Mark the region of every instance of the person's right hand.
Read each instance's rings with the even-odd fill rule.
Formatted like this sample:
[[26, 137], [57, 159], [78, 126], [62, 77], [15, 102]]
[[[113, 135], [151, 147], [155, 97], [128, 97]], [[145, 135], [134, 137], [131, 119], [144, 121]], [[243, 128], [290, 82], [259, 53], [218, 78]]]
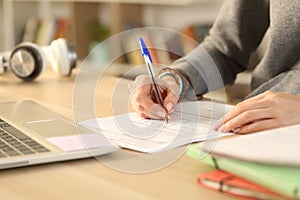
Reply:
[[163, 101], [164, 108], [163, 109], [156, 99], [155, 94], [152, 87], [152, 82], [150, 77], [145, 75], [141, 75], [136, 78], [134, 82], [129, 85], [129, 87], [132, 91], [130, 97], [130, 101], [132, 105], [135, 110], [141, 117], [145, 118], [160, 119], [164, 119], [166, 115], [166, 110], [168, 115], [174, 111], [174, 107], [177, 103], [179, 99], [178, 92], [179, 94], [179, 86], [174, 78], [170, 76], [166, 76], [161, 79], [155, 79], [159, 87]]

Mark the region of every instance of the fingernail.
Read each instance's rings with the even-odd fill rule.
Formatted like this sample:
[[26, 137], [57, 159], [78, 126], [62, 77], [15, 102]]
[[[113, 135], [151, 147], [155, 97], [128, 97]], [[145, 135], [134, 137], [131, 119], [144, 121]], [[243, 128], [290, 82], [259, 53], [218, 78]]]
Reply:
[[234, 128], [232, 132], [235, 133], [240, 133], [238, 132], [242, 129], [239, 127], [235, 128]]
[[166, 114], [164, 112], [160, 111], [159, 111], [156, 113], [159, 117], [164, 118], [165, 118]]
[[215, 124], [213, 128], [214, 130], [218, 130], [220, 127], [221, 126], [223, 125], [223, 119], [220, 120]]
[[221, 124], [217, 123], [213, 126], [214, 131], [215, 130], [218, 130], [219, 129]]
[[173, 104], [172, 103], [168, 103], [166, 106], [167, 111], [170, 112], [173, 107]]
[[219, 132], [223, 132], [225, 129], [225, 125], [223, 125], [219, 128], [218, 129], [217, 131]]

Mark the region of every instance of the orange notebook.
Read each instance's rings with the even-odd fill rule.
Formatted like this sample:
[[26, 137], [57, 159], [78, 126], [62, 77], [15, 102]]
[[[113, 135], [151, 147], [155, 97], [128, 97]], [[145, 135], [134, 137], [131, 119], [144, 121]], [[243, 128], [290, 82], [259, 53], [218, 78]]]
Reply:
[[264, 199], [265, 200], [282, 200], [287, 198], [273, 191], [261, 186], [245, 180], [229, 173], [221, 170], [216, 170], [208, 172], [199, 174], [197, 178], [197, 183], [212, 189], [218, 190], [221, 192], [227, 193], [246, 200]]

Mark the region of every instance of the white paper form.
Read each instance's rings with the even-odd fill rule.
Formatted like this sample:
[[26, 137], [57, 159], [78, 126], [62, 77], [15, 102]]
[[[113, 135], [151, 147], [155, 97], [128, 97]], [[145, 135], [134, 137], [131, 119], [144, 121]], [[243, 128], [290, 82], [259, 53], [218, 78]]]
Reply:
[[124, 114], [110, 117], [94, 119], [81, 122], [80, 124], [100, 134], [104, 135], [112, 142], [117, 144], [121, 147], [143, 152], [152, 153], [165, 150], [194, 142], [197, 142], [216, 138], [228, 135], [231, 133], [222, 134], [211, 129], [213, 126], [232, 106], [228, 105], [209, 101], [193, 101], [191, 102], [185, 102], [177, 104], [168, 124], [163, 120], [155, 120], [143, 119], [135, 113]]

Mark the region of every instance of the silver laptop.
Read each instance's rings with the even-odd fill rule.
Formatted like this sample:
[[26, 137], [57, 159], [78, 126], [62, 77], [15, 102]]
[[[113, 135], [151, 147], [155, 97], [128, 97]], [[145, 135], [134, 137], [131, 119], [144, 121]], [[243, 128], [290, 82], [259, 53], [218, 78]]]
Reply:
[[[12, 168], [31, 165], [69, 160], [102, 155], [116, 150], [116, 148], [108, 142], [105, 137], [82, 127], [75, 126], [72, 122], [52, 111], [32, 101], [27, 101], [7, 102], [0, 102], [0, 169]], [[78, 134], [78, 129], [80, 129], [80, 134]]]

